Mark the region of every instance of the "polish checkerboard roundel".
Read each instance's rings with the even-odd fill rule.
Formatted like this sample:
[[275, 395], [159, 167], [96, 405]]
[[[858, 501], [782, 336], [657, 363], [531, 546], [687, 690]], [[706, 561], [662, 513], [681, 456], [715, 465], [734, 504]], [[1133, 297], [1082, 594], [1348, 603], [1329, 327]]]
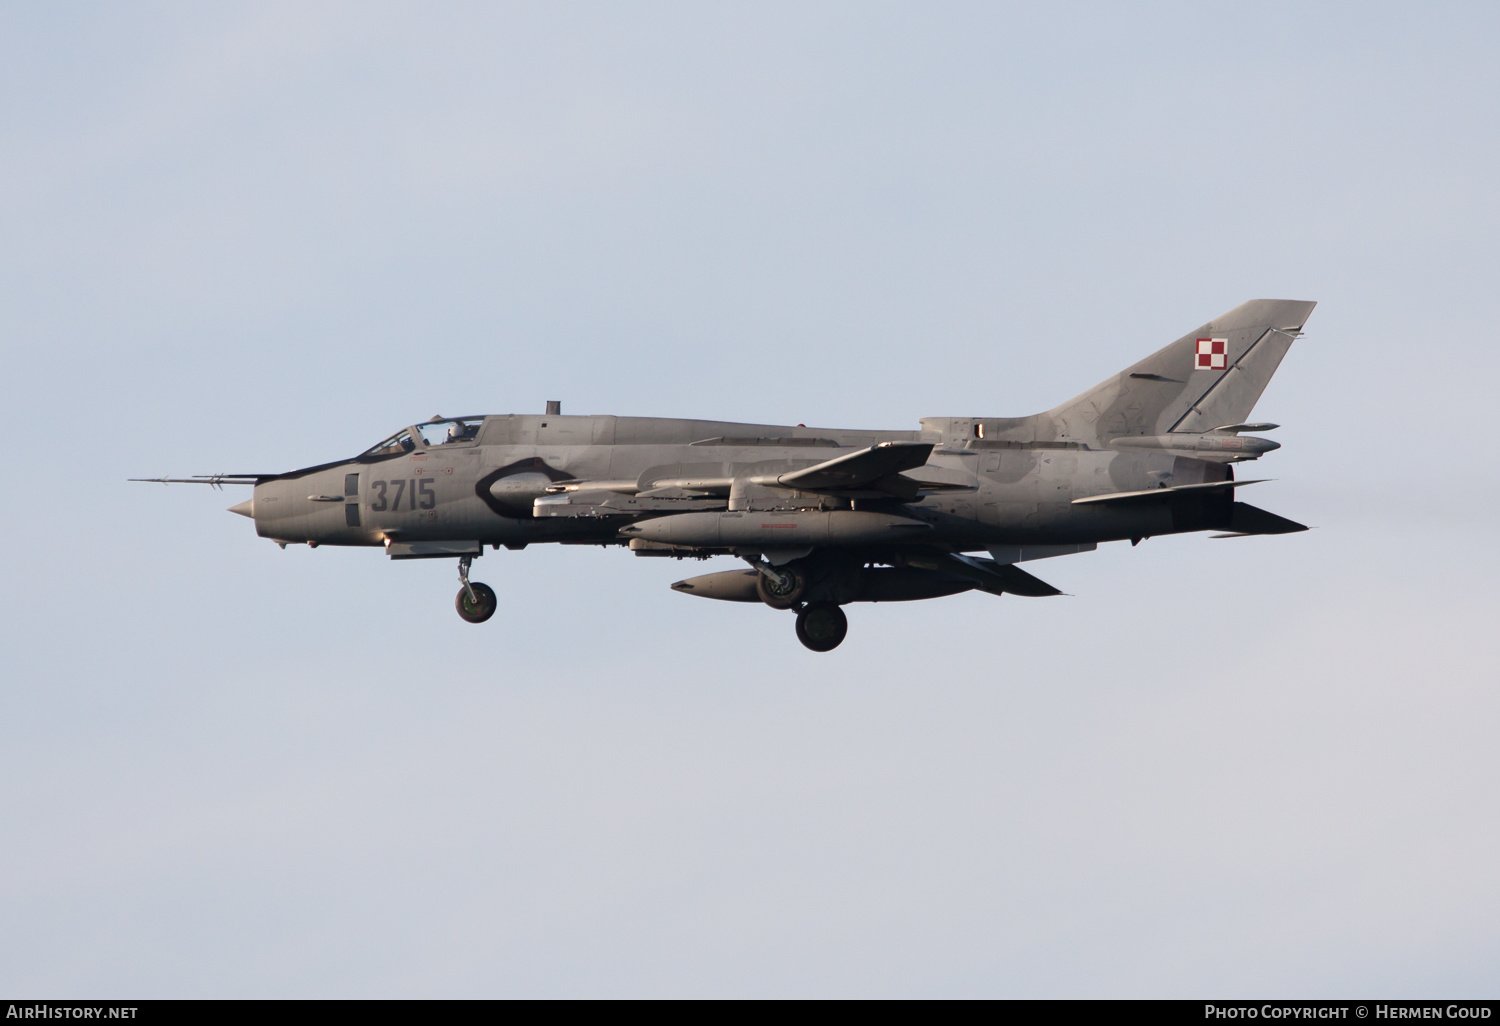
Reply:
[[1204, 369], [1221, 370], [1227, 368], [1227, 339], [1219, 338], [1197, 338], [1197, 344], [1195, 369]]

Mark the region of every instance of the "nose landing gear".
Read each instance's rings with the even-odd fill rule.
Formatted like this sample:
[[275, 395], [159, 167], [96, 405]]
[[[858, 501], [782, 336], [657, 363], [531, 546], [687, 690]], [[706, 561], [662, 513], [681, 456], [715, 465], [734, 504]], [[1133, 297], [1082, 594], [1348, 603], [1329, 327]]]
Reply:
[[461, 618], [470, 623], [481, 623], [489, 619], [497, 609], [497, 598], [494, 591], [486, 584], [469, 581], [468, 574], [472, 561], [472, 557], [464, 556], [459, 558], [459, 577], [463, 586], [458, 593], [456, 599], [456, 608]]
[[837, 647], [846, 638], [848, 626], [846, 615], [837, 604], [829, 602], [814, 602], [805, 606], [798, 612], [796, 620], [796, 633], [799, 640], [804, 646], [816, 652], [827, 652]]

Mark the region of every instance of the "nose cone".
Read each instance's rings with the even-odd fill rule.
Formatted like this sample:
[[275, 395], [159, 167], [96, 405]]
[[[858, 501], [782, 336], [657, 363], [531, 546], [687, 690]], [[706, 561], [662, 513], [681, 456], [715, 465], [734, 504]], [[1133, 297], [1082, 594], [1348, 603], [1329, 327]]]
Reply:
[[254, 499], [251, 498], [228, 509], [228, 511], [234, 513], [253, 519], [255, 515], [254, 510]]

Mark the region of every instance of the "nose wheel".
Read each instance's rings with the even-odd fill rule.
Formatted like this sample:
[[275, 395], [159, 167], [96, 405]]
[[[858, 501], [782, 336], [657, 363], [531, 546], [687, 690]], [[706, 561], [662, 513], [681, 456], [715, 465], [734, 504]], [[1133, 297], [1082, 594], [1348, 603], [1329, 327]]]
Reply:
[[847, 617], [838, 605], [828, 602], [815, 602], [807, 605], [798, 612], [796, 622], [796, 633], [799, 640], [804, 646], [816, 652], [827, 652], [837, 647], [847, 636]]
[[459, 559], [459, 577], [463, 586], [458, 593], [456, 599], [457, 612], [462, 619], [470, 623], [481, 623], [489, 619], [497, 609], [497, 598], [495, 592], [486, 584], [469, 581], [468, 574], [472, 560], [468, 555]]

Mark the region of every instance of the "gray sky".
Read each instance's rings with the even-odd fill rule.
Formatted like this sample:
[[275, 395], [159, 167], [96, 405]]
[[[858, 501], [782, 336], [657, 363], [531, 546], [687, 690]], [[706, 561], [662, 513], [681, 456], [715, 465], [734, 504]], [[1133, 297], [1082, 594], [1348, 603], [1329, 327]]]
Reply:
[[[6, 4], [0, 11], [0, 400], [18, 440], [0, 495], [0, 991], [46, 995], [211, 996], [663, 995], [1494, 996], [1500, 982], [1500, 773], [1493, 412], [1500, 161], [1500, 16], [1493, 5], [861, 4]], [[1038, 565], [1070, 598], [984, 597], [854, 608], [848, 642], [826, 657], [801, 649], [784, 614], [674, 595], [666, 585], [704, 566], [556, 546], [485, 555], [474, 574], [500, 592], [500, 614], [480, 629], [454, 616], [451, 563], [388, 563], [376, 551], [280, 550], [223, 510], [242, 494], [125, 484], [128, 476], [281, 470], [348, 455], [433, 413], [590, 412], [911, 429], [922, 415], [1024, 415], [1057, 404], [1230, 307], [1259, 296], [1321, 302], [1255, 415], [1284, 425], [1253, 501], [1319, 529], [1279, 540], [1159, 539]]]

